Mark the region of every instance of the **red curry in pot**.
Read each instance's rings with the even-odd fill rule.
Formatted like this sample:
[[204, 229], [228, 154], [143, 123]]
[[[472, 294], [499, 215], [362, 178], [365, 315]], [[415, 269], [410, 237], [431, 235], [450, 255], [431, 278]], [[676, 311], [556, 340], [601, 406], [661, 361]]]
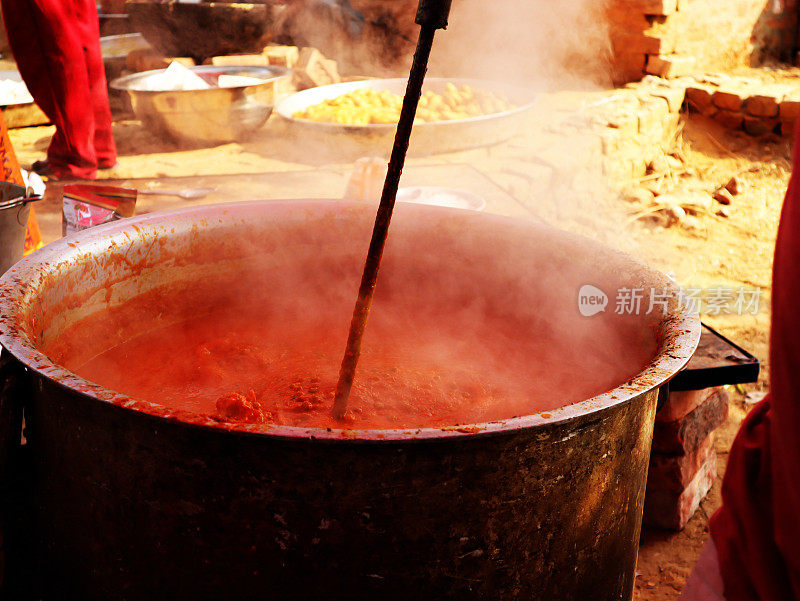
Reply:
[[[70, 327], [48, 350], [52, 358], [86, 379], [136, 399], [153, 402], [175, 410], [188, 411], [220, 421], [307, 427], [372, 429], [446, 427], [486, 422], [546, 411], [607, 391], [637, 373], [651, 357], [655, 347], [631, 350], [636, 361], [620, 361], [606, 353], [589, 352], [576, 348], [568, 336], [553, 340], [552, 333], [527, 331], [512, 319], [477, 320], [469, 313], [414, 313], [411, 318], [378, 303], [370, 320], [346, 418], [338, 421], [330, 414], [346, 331], [346, 303], [343, 307], [341, 323], [329, 318], [336, 310], [310, 315], [302, 311], [275, 312], [265, 308], [221, 307], [194, 318], [162, 325], [147, 303], [131, 301], [120, 307], [100, 312]], [[87, 340], [113, 339], [113, 324], [138, 321], [152, 328], [90, 356], [75, 349], [85, 347]]]

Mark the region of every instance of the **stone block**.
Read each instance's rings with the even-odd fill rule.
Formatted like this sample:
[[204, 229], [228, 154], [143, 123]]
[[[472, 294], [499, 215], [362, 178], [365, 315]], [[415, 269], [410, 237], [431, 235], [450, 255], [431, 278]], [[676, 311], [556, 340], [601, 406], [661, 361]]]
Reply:
[[632, 12], [646, 15], [665, 16], [674, 14], [678, 9], [678, 0], [618, 0], [619, 7], [624, 7]]
[[195, 61], [187, 57], [166, 57], [152, 49], [138, 49], [130, 52], [126, 58], [126, 67], [129, 71], [138, 72], [167, 68], [173, 61], [181, 64], [187, 67], [195, 66]]
[[291, 69], [295, 67], [299, 59], [299, 49], [295, 46], [268, 46], [263, 49], [262, 53], [266, 58], [268, 64], [286, 67]]
[[743, 105], [743, 109], [746, 114], [750, 116], [772, 118], [777, 117], [779, 112], [779, 99], [773, 96], [765, 95], [753, 95], [744, 100]]
[[715, 91], [715, 87], [701, 84], [692, 84], [686, 87], [686, 101], [689, 109], [704, 114], [706, 114], [713, 105], [712, 100]]
[[779, 107], [779, 116], [782, 120], [795, 119], [800, 115], [800, 99], [794, 99], [788, 98], [781, 101]]
[[2, 108], [2, 115], [7, 128], [10, 129], [35, 126], [50, 123], [50, 120], [39, 107], [37, 104], [33, 103], [25, 104], [10, 105]]
[[747, 95], [740, 91], [725, 89], [719, 89], [713, 94], [712, 101], [713, 105], [723, 110], [736, 112], [741, 111], [744, 101]]
[[698, 390], [684, 391], [671, 391], [667, 401], [661, 409], [656, 415], [656, 420], [663, 422], [670, 422], [681, 419], [690, 413], [714, 395], [725, 391], [721, 388], [717, 387]]
[[710, 490], [716, 477], [716, 453], [711, 453], [687, 487], [680, 493], [676, 493], [654, 490], [647, 490], [645, 497], [643, 521], [645, 525], [652, 526], [678, 531], [684, 528]]
[[749, 135], [756, 136], [761, 136], [775, 131], [779, 126], [780, 122], [778, 118], [765, 118], [753, 117], [746, 115], [744, 119], [744, 129]]
[[640, 80], [644, 73], [646, 55], [642, 52], [619, 52], [614, 56], [613, 67], [614, 73], [613, 77], [616, 82], [620, 83]]
[[744, 116], [741, 112], [722, 109], [720, 109], [717, 113], [713, 115], [713, 119], [728, 129], [736, 130], [742, 128], [744, 124]]
[[238, 55], [229, 55], [212, 57], [210, 63], [215, 66], [265, 66], [268, 64], [266, 56], [262, 54], [240, 54]]
[[336, 62], [325, 58], [318, 49], [305, 47], [300, 50], [298, 59], [295, 65], [295, 83], [299, 89], [303, 89], [336, 83], [340, 81]]
[[696, 61], [695, 57], [671, 54], [664, 55], [648, 55], [645, 71], [650, 74], [669, 79], [689, 75], [693, 72]]
[[710, 455], [715, 453], [714, 446], [714, 433], [712, 432], [693, 452], [685, 455], [672, 455], [655, 453], [651, 455], [648, 473], [647, 488], [648, 494], [651, 490], [680, 494], [688, 487], [703, 465], [708, 462]]
[[674, 36], [669, 35], [665, 33], [656, 33], [645, 31], [634, 31], [630, 32], [621, 32], [613, 36], [612, 46], [616, 54], [623, 53], [654, 54], [669, 54], [675, 51], [676, 44]]
[[701, 404], [682, 418], [671, 421], [656, 421], [652, 448], [653, 452], [671, 454], [688, 454], [695, 450], [708, 435], [725, 422], [728, 412], [728, 397], [724, 389], [720, 389], [717, 393], [713, 394]]
[[642, 10], [637, 10], [626, 3], [618, 2], [607, 3], [605, 12], [609, 26], [611, 30], [611, 39], [613, 40], [618, 36], [623, 36], [638, 32], [645, 32], [651, 28], [651, 22], [647, 18]]

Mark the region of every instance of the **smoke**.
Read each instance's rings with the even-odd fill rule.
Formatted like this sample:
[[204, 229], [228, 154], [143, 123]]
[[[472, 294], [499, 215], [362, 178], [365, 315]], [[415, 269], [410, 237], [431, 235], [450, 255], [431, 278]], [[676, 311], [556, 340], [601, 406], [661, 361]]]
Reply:
[[604, 3], [588, 0], [505, 0], [498, 2], [486, 2], [482, 0], [454, 0], [448, 29], [438, 34], [431, 60], [431, 73], [446, 76], [472, 77], [517, 82], [524, 86], [541, 90], [555, 90], [573, 87], [585, 88], [609, 83], [608, 60], [610, 49]]

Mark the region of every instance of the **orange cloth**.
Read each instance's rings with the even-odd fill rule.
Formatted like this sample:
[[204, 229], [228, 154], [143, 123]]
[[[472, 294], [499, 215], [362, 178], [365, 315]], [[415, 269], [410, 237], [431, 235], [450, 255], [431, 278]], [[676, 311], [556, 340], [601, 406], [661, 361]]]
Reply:
[[[11, 143], [6, 125], [1, 112], [0, 115], [0, 177], [2, 177], [2, 181], [11, 182], [20, 185], [25, 185], [21, 170]], [[33, 207], [31, 206], [28, 220], [24, 250], [25, 255], [43, 246], [41, 235]]]

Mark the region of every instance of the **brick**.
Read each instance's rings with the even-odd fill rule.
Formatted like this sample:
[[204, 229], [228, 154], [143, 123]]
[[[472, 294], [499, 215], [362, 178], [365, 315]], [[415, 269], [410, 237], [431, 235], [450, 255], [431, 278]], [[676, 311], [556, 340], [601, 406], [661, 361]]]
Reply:
[[669, 422], [683, 418], [714, 395], [719, 393], [724, 390], [717, 387], [698, 390], [686, 391], [674, 391], [670, 392], [668, 399], [656, 416], [656, 421]]
[[798, 119], [781, 119], [780, 124], [780, 132], [782, 136], [793, 136], [794, 132], [797, 120]]
[[721, 109], [713, 115], [713, 119], [728, 129], [736, 130], [742, 128], [744, 124], [744, 115], [740, 112]]
[[765, 95], [753, 95], [746, 99], [743, 103], [744, 112], [749, 115], [757, 117], [766, 117], [768, 118], [777, 117], [779, 112], [779, 99], [773, 96]]
[[712, 453], [683, 492], [679, 494], [655, 490], [647, 491], [645, 496], [643, 521], [647, 525], [678, 531], [684, 528], [710, 490], [716, 478], [716, 454]]
[[779, 127], [780, 121], [776, 118], [764, 118], [745, 116], [743, 128], [750, 136], [761, 136], [775, 131]]
[[707, 113], [712, 105], [712, 99], [715, 89], [710, 86], [699, 84], [691, 84], [686, 89], [686, 100], [690, 109], [703, 114]]
[[647, 73], [669, 79], [691, 74], [693, 71], [696, 61], [695, 57], [670, 54], [664, 55], [648, 55], [647, 64], [645, 69]]
[[718, 90], [713, 94], [712, 103], [717, 107], [729, 111], [740, 111], [742, 107], [746, 95], [742, 92], [730, 90]]
[[295, 46], [268, 46], [263, 49], [262, 53], [266, 58], [268, 64], [286, 67], [291, 69], [294, 68], [299, 59], [299, 49]]
[[662, 16], [671, 15], [678, 11], [678, 0], [619, 0], [620, 6], [624, 6], [629, 10], [639, 12], [648, 15]]
[[187, 57], [166, 57], [151, 49], [138, 49], [130, 52], [126, 58], [126, 67], [129, 71], [138, 72], [166, 68], [174, 61], [179, 63], [187, 67], [195, 66], [195, 61]]
[[238, 55], [234, 55], [216, 56], [211, 58], [211, 64], [215, 66], [264, 66], [268, 65], [266, 57], [262, 54], [242, 54]]
[[147, 66], [155, 61], [162, 63], [166, 60], [164, 56], [151, 49], [135, 49], [128, 53], [126, 57], [126, 67], [128, 71], [139, 72], [154, 68], [165, 68], [167, 64], [160, 64], [156, 67]]
[[605, 13], [611, 32], [611, 38], [612, 40], [619, 36], [629, 35], [633, 32], [643, 32], [648, 30], [652, 27], [650, 22], [641, 10], [636, 10], [618, 3], [608, 3]]
[[724, 423], [728, 412], [728, 397], [724, 389], [712, 395], [704, 402], [681, 419], [668, 422], [656, 421], [652, 448], [653, 452], [672, 454], [688, 454], [695, 450], [710, 433]]
[[680, 494], [686, 489], [708, 459], [710, 455], [715, 453], [714, 446], [714, 433], [712, 432], [693, 452], [685, 455], [674, 455], [655, 453], [651, 454], [647, 483], [647, 491], [659, 491]]
[[676, 44], [673, 36], [665, 34], [656, 34], [645, 31], [635, 32], [622, 32], [612, 37], [612, 46], [616, 54], [623, 53], [656, 54], [669, 54], [674, 52]]
[[779, 116], [782, 120], [787, 119], [796, 119], [800, 114], [800, 99], [785, 99], [780, 102], [779, 109]]
[[336, 83], [340, 82], [336, 61], [326, 59], [318, 49], [306, 47], [300, 50], [298, 59], [295, 65], [295, 84], [301, 89]]
[[650, 15], [665, 16], [674, 14], [678, 8], [678, 0], [639, 0], [643, 6], [643, 10], [646, 15]]
[[616, 82], [621, 83], [640, 80], [643, 77], [646, 58], [645, 54], [641, 52], [635, 52], [631, 53], [625, 52], [620, 52], [615, 55], [613, 63], [613, 67], [614, 71], [613, 78]]

